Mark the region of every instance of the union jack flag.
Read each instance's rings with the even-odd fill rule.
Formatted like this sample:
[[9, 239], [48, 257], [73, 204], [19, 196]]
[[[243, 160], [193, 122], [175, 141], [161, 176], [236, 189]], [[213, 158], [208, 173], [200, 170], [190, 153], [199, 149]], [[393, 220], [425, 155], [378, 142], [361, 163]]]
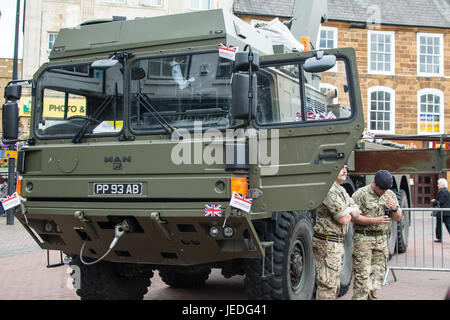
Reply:
[[3, 204], [8, 201], [13, 200], [19, 197], [18, 196], [17, 192], [16, 191], [15, 193], [14, 193], [11, 195], [7, 195], [6, 198], [2, 198], [0, 199], [2, 203]]
[[206, 203], [204, 207], [205, 209], [205, 216], [216, 217], [221, 217], [222, 215], [221, 205], [207, 204]]
[[[307, 119], [310, 120], [319, 120], [336, 119], [336, 117], [332, 111], [327, 112], [329, 113], [320, 112], [315, 108], [313, 107], [309, 109], [307, 113]], [[301, 120], [301, 116], [300, 114], [300, 118]]]
[[367, 131], [364, 131], [363, 134], [363, 139], [373, 139], [375, 138], [375, 134], [372, 133]]
[[245, 202], [243, 203], [252, 204], [252, 199], [244, 195], [237, 193], [236, 192], [235, 197], [236, 199]]
[[219, 44], [219, 49], [228, 51], [233, 52], [237, 52], [238, 48], [238, 47], [231, 45], [225, 45], [222, 43]]

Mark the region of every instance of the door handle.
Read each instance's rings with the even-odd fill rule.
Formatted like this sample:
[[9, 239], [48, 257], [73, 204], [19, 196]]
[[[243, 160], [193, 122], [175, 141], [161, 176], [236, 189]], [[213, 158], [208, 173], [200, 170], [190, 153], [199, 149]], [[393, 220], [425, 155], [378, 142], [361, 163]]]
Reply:
[[341, 159], [345, 158], [345, 153], [341, 152], [339, 153], [331, 153], [319, 154], [319, 160], [339, 159]]

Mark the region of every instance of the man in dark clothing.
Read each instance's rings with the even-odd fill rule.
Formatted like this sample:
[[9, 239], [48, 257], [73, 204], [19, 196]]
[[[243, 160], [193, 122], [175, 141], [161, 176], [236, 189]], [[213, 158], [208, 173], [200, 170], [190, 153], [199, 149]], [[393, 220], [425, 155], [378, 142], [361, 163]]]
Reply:
[[[432, 204], [441, 208], [450, 208], [450, 193], [448, 190], [448, 183], [446, 179], [442, 178], [437, 181], [439, 191], [436, 199], [431, 199]], [[442, 242], [442, 223], [443, 221], [450, 235], [450, 211], [443, 211], [441, 212], [437, 212], [436, 216], [437, 220], [436, 225], [436, 238], [435, 242]]]

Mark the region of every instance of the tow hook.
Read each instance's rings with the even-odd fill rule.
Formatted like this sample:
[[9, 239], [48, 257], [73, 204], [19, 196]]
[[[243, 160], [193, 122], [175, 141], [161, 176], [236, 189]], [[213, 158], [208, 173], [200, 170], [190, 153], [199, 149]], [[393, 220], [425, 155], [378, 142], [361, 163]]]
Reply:
[[95, 229], [95, 228], [90, 220], [86, 218], [83, 211], [75, 211], [75, 212], [74, 216], [80, 220], [84, 227], [85, 231], [95, 239], [99, 239], [99, 237]]
[[154, 220], [157, 225], [158, 225], [165, 236], [167, 240], [171, 241], [172, 239], [172, 237], [166, 225], [167, 225], [167, 222], [160, 219], [160, 215], [159, 212], [151, 212], [150, 217], [153, 221]]

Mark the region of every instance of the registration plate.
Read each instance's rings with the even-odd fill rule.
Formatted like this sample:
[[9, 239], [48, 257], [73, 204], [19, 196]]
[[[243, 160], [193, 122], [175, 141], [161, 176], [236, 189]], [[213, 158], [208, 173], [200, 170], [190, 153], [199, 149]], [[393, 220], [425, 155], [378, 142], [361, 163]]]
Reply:
[[94, 195], [118, 195], [122, 196], [133, 195], [142, 195], [142, 183], [94, 183]]

